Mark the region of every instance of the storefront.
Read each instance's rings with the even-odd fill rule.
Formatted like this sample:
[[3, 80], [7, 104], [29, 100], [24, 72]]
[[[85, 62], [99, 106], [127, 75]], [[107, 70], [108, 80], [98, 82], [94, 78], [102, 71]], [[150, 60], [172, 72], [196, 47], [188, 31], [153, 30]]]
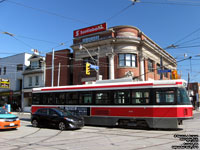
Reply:
[[11, 105], [11, 111], [17, 111], [20, 107], [21, 109], [21, 91], [4, 91], [6, 92], [1, 92], [0, 95], [0, 106], [2, 106], [6, 103]]

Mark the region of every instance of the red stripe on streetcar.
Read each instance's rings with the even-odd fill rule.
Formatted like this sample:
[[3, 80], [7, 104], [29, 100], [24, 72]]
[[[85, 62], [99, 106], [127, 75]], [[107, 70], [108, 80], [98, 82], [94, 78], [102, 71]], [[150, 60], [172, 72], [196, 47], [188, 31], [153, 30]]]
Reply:
[[182, 82], [176, 82], [177, 85], [182, 85], [184, 83]]
[[170, 117], [192, 117], [193, 113], [192, 112], [192, 108], [185, 107], [181, 107], [175, 108], [177, 107], [167, 108], [147, 108], [143, 107], [139, 108], [112, 108], [100, 107], [102, 108], [97, 107], [93, 107], [92, 109], [91, 107], [91, 116], [110, 116], [133, 117], [165, 117], [163, 118]]

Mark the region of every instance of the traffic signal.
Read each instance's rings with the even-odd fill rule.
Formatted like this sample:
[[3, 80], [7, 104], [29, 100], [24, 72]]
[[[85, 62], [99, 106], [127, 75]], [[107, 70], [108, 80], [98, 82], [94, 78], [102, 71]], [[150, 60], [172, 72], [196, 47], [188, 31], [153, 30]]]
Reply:
[[178, 79], [178, 77], [177, 70], [172, 70], [172, 79]]
[[86, 65], [86, 75], [90, 75], [90, 63], [87, 62]]

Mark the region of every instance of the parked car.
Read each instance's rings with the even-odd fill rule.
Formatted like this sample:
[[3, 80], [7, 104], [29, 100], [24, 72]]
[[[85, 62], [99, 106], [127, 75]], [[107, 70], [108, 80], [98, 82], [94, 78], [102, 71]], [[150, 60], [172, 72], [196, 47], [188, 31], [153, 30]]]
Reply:
[[20, 121], [18, 117], [17, 116], [13, 114], [8, 112], [5, 108], [1, 107], [0, 108], [0, 129], [15, 129], [20, 127]]
[[41, 108], [36, 111], [36, 112], [31, 115], [31, 122], [33, 127], [48, 126], [52, 126], [56, 127], [61, 130], [70, 129], [75, 129], [82, 128], [84, 125], [84, 121], [82, 117], [72, 115], [70, 112], [64, 109], [56, 108]]

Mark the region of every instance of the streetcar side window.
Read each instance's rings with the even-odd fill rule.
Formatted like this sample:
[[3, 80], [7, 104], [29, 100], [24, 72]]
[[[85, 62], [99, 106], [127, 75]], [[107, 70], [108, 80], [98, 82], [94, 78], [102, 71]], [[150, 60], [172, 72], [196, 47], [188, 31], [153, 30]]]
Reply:
[[129, 104], [130, 102], [130, 92], [128, 91], [114, 91], [114, 104]]
[[150, 92], [148, 91], [138, 91], [132, 90], [132, 104], [149, 104], [150, 100]]
[[69, 104], [78, 104], [79, 96], [78, 92], [73, 92], [71, 93], [66, 93], [66, 100], [67, 98], [66, 103]]
[[32, 103], [35, 104], [40, 104], [40, 96], [42, 95], [38, 94], [33, 94], [33, 98]]
[[87, 92], [89, 93], [81, 93], [80, 96], [79, 104], [92, 104], [92, 92]]
[[156, 103], [159, 104], [170, 104], [175, 103], [175, 90], [171, 89], [167, 89], [159, 90], [159, 88], [156, 92]]
[[55, 93], [55, 104], [66, 104], [66, 102], [65, 93]]
[[45, 95], [47, 99], [45, 100], [47, 100], [47, 104], [51, 105], [54, 104], [55, 104], [54, 97], [54, 93], [47, 93], [49, 94], [45, 94]]
[[97, 92], [96, 95], [95, 104], [111, 104], [110, 94], [111, 93], [106, 91], [104, 92]]

